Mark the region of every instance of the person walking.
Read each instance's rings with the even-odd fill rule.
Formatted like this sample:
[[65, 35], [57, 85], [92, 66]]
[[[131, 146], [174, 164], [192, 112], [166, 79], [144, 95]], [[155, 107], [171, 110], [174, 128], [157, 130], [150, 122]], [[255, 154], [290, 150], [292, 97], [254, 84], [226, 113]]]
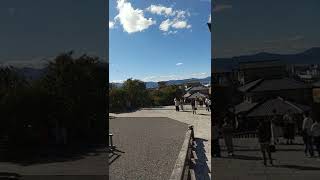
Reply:
[[206, 97], [204, 102], [206, 107], [206, 111], [209, 111], [208, 101], [208, 97], [207, 99]]
[[309, 112], [306, 112], [304, 115], [304, 117], [302, 125], [302, 135], [305, 146], [305, 154], [307, 157], [309, 152], [310, 157], [313, 157], [314, 155], [313, 147], [312, 138], [311, 128], [313, 124], [313, 121], [311, 117], [309, 117]]
[[179, 102], [180, 106], [180, 108], [183, 112], [184, 110], [184, 106], [183, 108], [184, 103], [183, 99], [180, 99], [180, 104]]
[[267, 153], [269, 160], [269, 162], [272, 166], [273, 164], [272, 157], [270, 148], [271, 138], [272, 138], [271, 131], [270, 122], [266, 119], [259, 121], [258, 132], [258, 139], [260, 144], [260, 148], [263, 156], [263, 163], [266, 167], [267, 165], [267, 160], [266, 153]]
[[295, 136], [295, 123], [294, 118], [291, 112], [291, 110], [288, 110], [288, 111], [284, 116], [283, 118], [285, 122], [285, 137], [287, 141], [287, 144], [293, 144], [293, 143]]
[[195, 114], [196, 114], [195, 100], [196, 99], [192, 99], [191, 101], [192, 113]]
[[271, 119], [271, 123], [273, 124], [271, 124], [273, 135], [274, 140], [273, 142], [274, 144], [278, 144], [279, 143], [279, 139], [282, 135], [282, 129], [280, 125], [281, 123], [280, 124], [276, 109], [273, 109], [273, 115]]
[[217, 123], [214, 123], [213, 126], [213, 157], [221, 157], [221, 151], [220, 147], [219, 138], [220, 129]]
[[314, 143], [314, 144], [316, 147], [316, 149], [318, 153], [318, 157], [320, 158], [320, 121], [318, 118], [315, 123], [312, 124], [311, 129], [311, 133], [313, 137]]
[[179, 102], [176, 97], [175, 99], [174, 97], [174, 102], [176, 109], [176, 111], [179, 111]]
[[212, 111], [211, 110], [212, 105], [211, 107], [211, 101], [212, 100], [208, 99], [208, 111]]
[[222, 130], [224, 138], [225, 144], [227, 148], [228, 154], [228, 156], [232, 156], [234, 155], [233, 152], [233, 130], [232, 117], [230, 113], [228, 113], [225, 118], [224, 121], [224, 123], [222, 127]]

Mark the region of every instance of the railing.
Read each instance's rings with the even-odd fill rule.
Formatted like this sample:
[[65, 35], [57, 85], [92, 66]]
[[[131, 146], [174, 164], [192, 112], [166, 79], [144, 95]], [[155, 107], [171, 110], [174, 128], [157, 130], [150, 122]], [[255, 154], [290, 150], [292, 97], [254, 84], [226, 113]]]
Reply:
[[170, 178], [169, 180], [188, 180], [192, 179], [191, 171], [189, 170], [193, 169], [192, 157], [192, 153], [194, 138], [194, 133], [193, 126], [189, 126], [189, 128], [186, 134], [185, 140], [184, 141], [182, 147], [175, 165]]
[[235, 138], [256, 138], [257, 136], [257, 131], [248, 131], [244, 132], [234, 133], [233, 136]]

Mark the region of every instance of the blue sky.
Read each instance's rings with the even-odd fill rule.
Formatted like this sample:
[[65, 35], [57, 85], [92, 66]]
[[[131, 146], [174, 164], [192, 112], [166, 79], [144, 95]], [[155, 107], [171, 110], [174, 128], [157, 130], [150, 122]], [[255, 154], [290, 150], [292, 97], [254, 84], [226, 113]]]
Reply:
[[213, 11], [214, 15], [212, 19], [213, 24], [213, 57], [228, 57], [251, 54], [260, 52], [283, 53], [298, 53], [312, 47], [320, 47], [320, 25], [319, 21], [320, 17], [320, 0], [215, 0]]
[[63, 52], [73, 50], [78, 54], [86, 53], [106, 59], [106, 54], [107, 42], [106, 38], [108, 27], [106, 16], [106, 2], [98, 0], [93, 1], [81, 0], [56, 0], [52, 1], [34, 0], [30, 1], [14, 0], [2, 0], [0, 8], [0, 20], [1, 24], [0, 37], [0, 64], [22, 66], [41, 67], [46, 63], [46, 59], [54, 57]]
[[175, 1], [163, 0], [150, 0], [146, 1], [136, 0], [113, 0], [109, 2], [109, 48], [110, 70], [110, 82], [120, 82], [129, 78], [139, 79], [145, 81], [156, 81], [176, 79], [195, 78], [200, 78], [210, 76], [211, 54], [211, 35], [206, 23], [208, 22], [211, 8], [210, 0], [179, 0]]

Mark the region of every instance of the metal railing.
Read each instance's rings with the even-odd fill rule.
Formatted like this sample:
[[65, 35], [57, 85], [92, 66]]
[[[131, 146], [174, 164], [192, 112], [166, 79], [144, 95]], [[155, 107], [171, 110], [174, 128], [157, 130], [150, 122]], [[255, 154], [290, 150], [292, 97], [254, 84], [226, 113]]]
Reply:
[[234, 133], [233, 136], [235, 138], [254, 138], [258, 137], [257, 135], [257, 131], [248, 131], [244, 132]]
[[193, 126], [189, 126], [189, 128], [186, 134], [185, 140], [184, 141], [182, 147], [175, 165], [169, 180], [190, 180], [191, 178], [191, 174], [190, 169], [193, 169], [192, 156], [192, 151], [194, 147], [194, 131]]

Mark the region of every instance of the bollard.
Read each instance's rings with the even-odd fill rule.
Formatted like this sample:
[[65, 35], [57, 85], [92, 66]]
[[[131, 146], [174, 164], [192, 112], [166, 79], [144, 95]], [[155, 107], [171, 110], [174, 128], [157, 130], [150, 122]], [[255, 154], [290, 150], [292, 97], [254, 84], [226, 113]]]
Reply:
[[109, 147], [114, 148], [113, 141], [113, 134], [110, 133], [109, 136]]

